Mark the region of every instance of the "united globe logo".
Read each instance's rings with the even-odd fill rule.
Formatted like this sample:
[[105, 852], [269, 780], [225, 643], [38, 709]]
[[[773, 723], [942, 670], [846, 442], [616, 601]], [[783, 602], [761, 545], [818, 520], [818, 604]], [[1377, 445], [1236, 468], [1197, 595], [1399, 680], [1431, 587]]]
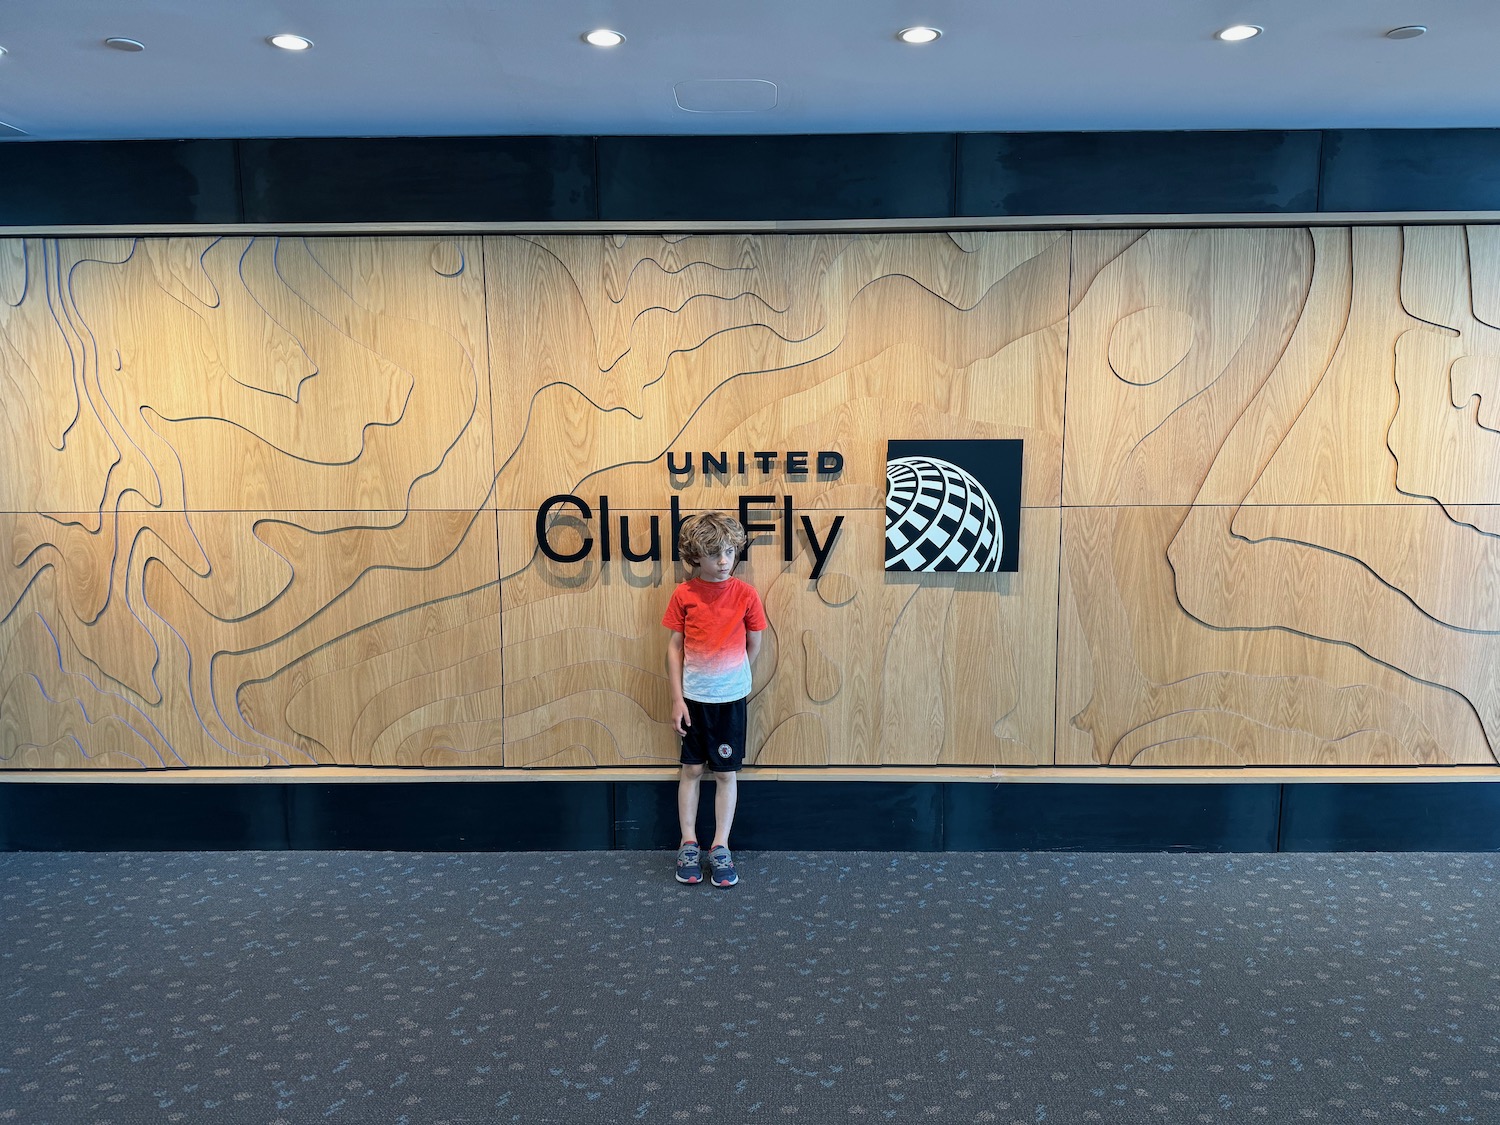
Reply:
[[908, 573], [994, 573], [1017, 570], [1022, 442], [1018, 440], [889, 441], [886, 472], [885, 571]]

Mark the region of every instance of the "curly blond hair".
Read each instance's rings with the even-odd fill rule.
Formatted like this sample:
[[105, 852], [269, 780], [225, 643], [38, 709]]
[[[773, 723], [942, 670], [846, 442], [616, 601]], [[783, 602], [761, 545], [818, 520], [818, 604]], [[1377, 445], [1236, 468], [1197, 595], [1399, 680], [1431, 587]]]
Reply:
[[706, 512], [693, 515], [684, 520], [680, 527], [678, 543], [680, 556], [687, 565], [697, 567], [703, 558], [716, 554], [725, 546], [732, 547], [737, 554], [745, 545], [747, 538], [743, 527], [737, 519], [718, 512]]

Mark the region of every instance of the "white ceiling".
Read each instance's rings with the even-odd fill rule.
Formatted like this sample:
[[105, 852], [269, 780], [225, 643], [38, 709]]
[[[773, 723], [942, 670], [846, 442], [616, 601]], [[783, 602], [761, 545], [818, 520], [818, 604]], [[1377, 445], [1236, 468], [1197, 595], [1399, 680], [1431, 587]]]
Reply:
[[[914, 0], [254, 0], [9, 0], [0, 11], [0, 119], [39, 139], [357, 135], [777, 133], [919, 131], [1500, 126], [1500, 7], [1493, 0]], [[756, 79], [776, 84], [775, 108], [741, 113], [686, 113], [674, 100], [674, 85], [704, 79]], [[943, 29], [939, 43], [913, 48], [894, 40], [896, 30], [919, 22]], [[265, 35], [292, 30], [315, 40], [315, 49], [297, 56], [265, 45]], [[1266, 34], [1242, 44], [1218, 43], [1212, 32], [1235, 21], [1262, 24]], [[603, 51], [581, 43], [580, 33], [601, 25], [627, 34], [624, 46]], [[124, 54], [101, 45], [107, 36], [131, 36], [147, 45], [144, 53]], [[1388, 41], [1385, 30], [1412, 22], [1430, 25], [1422, 39]]]

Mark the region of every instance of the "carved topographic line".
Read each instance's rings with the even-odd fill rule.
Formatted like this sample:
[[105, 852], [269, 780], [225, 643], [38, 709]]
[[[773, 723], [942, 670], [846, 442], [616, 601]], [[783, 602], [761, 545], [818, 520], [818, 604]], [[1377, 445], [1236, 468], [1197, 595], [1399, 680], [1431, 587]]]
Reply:
[[1070, 240], [1069, 271], [1069, 308], [1071, 312], [1093, 286], [1094, 281], [1145, 237], [1148, 232], [1144, 231], [1134, 232], [1134, 236], [1107, 257], [1098, 267], [1088, 287], [1077, 293], [1077, 301], [1074, 300], [1073, 282], [1074, 272], [1073, 250], [1077, 235], [1084, 232], [1074, 231]]
[[[245, 756], [223, 742], [204, 719], [204, 711], [199, 704], [194, 667], [197, 662], [191, 646], [181, 632], [144, 597], [144, 586], [148, 569], [154, 564], [165, 569], [165, 564], [156, 556], [145, 559], [139, 577], [142, 604], [178, 641], [187, 660], [186, 684], [190, 705], [206, 736], [225, 753], [233, 757]], [[285, 765], [290, 761], [277, 753], [242, 737], [225, 720], [213, 687], [214, 657], [210, 656], [206, 666], [208, 692], [213, 714], [224, 731], [235, 741], [250, 747], [259, 755], [280, 758]], [[160, 648], [156, 644], [155, 636], [134, 608], [131, 597], [131, 571], [127, 570], [125, 598], [127, 607], [153, 642], [157, 653], [151, 669], [151, 681], [160, 698], [166, 699], [157, 677], [157, 671], [160, 666]], [[189, 591], [188, 598], [209, 616], [213, 617]], [[281, 740], [267, 736], [270, 741], [297, 750]], [[168, 576], [176, 580], [168, 569]]]
[[[457, 693], [446, 693], [441, 698], [424, 701], [411, 710], [417, 710], [425, 706], [446, 701], [472, 700], [494, 689], [490, 684], [473, 691]], [[413, 712], [409, 710], [394, 716], [383, 726], [369, 736], [369, 743], [372, 747], [385, 732], [396, 727]], [[378, 694], [367, 701], [359, 710], [349, 728], [350, 734], [358, 730], [365, 714], [378, 703], [383, 702]], [[388, 690], [424, 677], [418, 676], [394, 682], [382, 690]], [[461, 720], [460, 725], [469, 726], [482, 724], [493, 720], [479, 719]], [[456, 752], [463, 752], [454, 747], [443, 747]]]
[[[1144, 746], [1133, 755], [1121, 763], [1127, 766], [1132, 765], [1143, 755], [1153, 750], [1170, 746], [1176, 743], [1207, 743], [1221, 748], [1230, 756], [1243, 762], [1245, 758], [1233, 749], [1231, 745], [1220, 738], [1207, 734], [1195, 734], [1178, 736], [1157, 741]], [[1114, 750], [1120, 745], [1118, 741], [1103, 764], [1108, 765], [1115, 764]], [[1140, 730], [1144, 727], [1138, 727], [1133, 730]]]
[[[507, 743], [507, 749], [513, 745], [518, 751], [525, 743], [543, 738], [552, 731], [565, 724], [575, 724], [595, 728], [603, 733], [608, 744], [619, 757], [625, 757], [619, 750], [619, 744], [612, 731], [602, 721], [586, 716], [570, 716], [514, 743]], [[534, 763], [528, 763], [534, 766], [563, 755], [576, 748], [585, 752], [598, 766], [598, 759], [586, 743], [574, 742], [539, 759]]]
[[[1458, 328], [1427, 319], [1415, 314], [1406, 303], [1401, 281], [1405, 276], [1405, 266], [1407, 258], [1407, 244], [1406, 227], [1400, 227], [1397, 234], [1397, 302], [1402, 311], [1413, 320], [1434, 328], [1451, 337], [1458, 337], [1463, 335]], [[1466, 254], [1465, 267], [1469, 271], [1468, 286], [1468, 299], [1472, 316], [1472, 274]]]
[[[305, 237], [300, 242], [308, 257], [333, 286], [343, 293], [351, 305], [372, 317], [415, 325], [445, 337], [462, 353], [471, 374], [471, 388], [474, 392], [472, 416], [478, 409], [479, 383], [475, 358], [466, 342], [442, 326], [429, 321], [397, 312], [377, 311], [355, 297], [324, 264], [318, 257], [314, 248]], [[319, 317], [358, 346], [386, 358], [383, 354], [348, 333], [344, 332], [313, 303], [305, 297], [280, 273], [279, 258], [272, 257], [276, 264], [278, 276], [282, 276], [289, 290], [306, 304]], [[416, 380], [410, 371], [398, 364], [393, 365]]]
[[703, 267], [720, 273], [755, 272], [756, 266], [723, 266], [706, 260], [698, 259], [687, 262], [675, 269], [664, 265], [652, 255], [645, 255], [636, 259], [625, 277], [624, 285], [617, 294], [612, 292], [609, 285], [604, 286], [606, 298], [616, 305], [623, 303], [638, 271], [647, 263], [656, 266], [665, 276], [675, 276], [681, 274], [694, 267]]
[[1491, 328], [1500, 329], [1500, 324], [1494, 324], [1479, 316], [1474, 299], [1474, 251], [1469, 226], [1465, 225], [1463, 229], [1464, 235], [1464, 251], [1469, 280], [1469, 302], [1471, 315], [1479, 323]]
[[[1119, 381], [1134, 387], [1144, 387], [1153, 386], [1165, 379], [1186, 361], [1192, 350], [1190, 344], [1189, 350], [1166, 370], [1155, 378], [1144, 382], [1140, 382], [1126, 378], [1114, 365], [1113, 361], [1106, 358], [1110, 371]], [[1170, 306], [1147, 305], [1132, 311], [1117, 319], [1114, 327], [1118, 328], [1125, 320], [1154, 308], [1164, 308], [1170, 311]]]
[[[36, 616], [47, 632], [52, 644], [54, 656], [59, 673], [65, 678], [77, 677], [83, 679], [98, 694], [116, 699], [140, 716], [145, 723], [158, 735], [162, 744], [181, 765], [188, 764], [177, 751], [171, 740], [145, 711], [133, 700], [121, 692], [106, 689], [85, 673], [68, 671], [63, 665], [60, 643], [50, 624], [41, 613], [37, 611]], [[151, 747], [152, 753], [165, 765], [169, 764], [155, 747]], [[144, 741], [144, 737], [135, 732]]]
[[[263, 676], [244, 681], [235, 689], [235, 706], [246, 726], [256, 729], [243, 715], [239, 698], [245, 689], [271, 681], [291, 667], [361, 632], [378, 626], [410, 612], [466, 597], [497, 584], [496, 582], [485, 582], [472, 588], [413, 603], [372, 619], [332, 637], [296, 656]], [[350, 592], [367, 570], [347, 589], [304, 620], [298, 622], [284, 634], [259, 645], [240, 650], [221, 651], [211, 656], [211, 664], [223, 656], [238, 656], [251, 654], [272, 647], [297, 631], [309, 625]], [[422, 568], [379, 567], [370, 569], [410, 570]]]
[[773, 623], [768, 619], [765, 632], [769, 632], [775, 644], [778, 668], [774, 668], [765, 678], [760, 687], [752, 690], [746, 700], [753, 700], [766, 691], [779, 668], [782, 649], [781, 639]]
[[29, 292], [31, 278], [30, 273], [31, 268], [30, 253], [31, 239], [20, 239], [21, 253], [21, 291], [16, 301], [7, 303], [14, 308], [20, 308], [24, 302]]
[[[424, 572], [436, 570], [447, 563], [465, 543], [480, 512], [470, 514], [469, 522], [449, 552], [428, 566], [403, 566], [391, 564], [374, 565], [361, 570], [345, 588], [306, 618], [297, 622], [284, 632], [257, 646], [214, 652], [207, 658], [206, 673], [215, 715], [231, 737], [250, 746], [256, 745], [240, 736], [224, 718], [217, 695], [212, 686], [216, 681], [218, 660], [225, 656], [242, 656], [274, 646], [295, 632], [311, 624], [349, 594], [370, 574], [377, 571]], [[346, 637], [414, 609], [443, 602], [487, 587], [493, 583], [482, 583], [477, 587], [439, 598], [419, 602], [360, 625], [326, 641], [279, 668], [271, 675], [249, 683], [264, 682], [299, 660], [304, 659]], [[292, 562], [270, 545], [261, 540], [266, 549], [281, 558], [288, 566], [291, 576], [279, 591], [262, 606], [238, 617], [219, 617], [184, 588], [184, 592], [208, 617], [226, 624], [239, 624], [267, 612], [284, 596], [296, 580], [296, 567]], [[182, 645], [189, 662], [188, 688], [194, 710], [203, 721], [193, 685], [192, 667], [194, 659], [191, 649], [179, 631], [146, 602], [154, 616], [170, 629]], [[246, 685], [242, 684], [235, 692], [234, 706], [237, 717], [249, 730], [260, 730], [244, 716], [239, 694]], [[305, 751], [271, 735], [260, 732], [269, 740], [310, 758]], [[205, 733], [228, 754], [237, 754], [223, 744], [204, 723]], [[263, 523], [281, 523], [294, 527], [298, 526], [287, 521], [268, 519], [255, 520], [251, 530]], [[147, 568], [153, 561], [162, 566], [159, 560], [151, 559], [145, 564]], [[168, 570], [166, 575], [177, 583], [176, 577]], [[331, 534], [335, 532], [307, 532], [311, 534]], [[257, 747], [258, 752], [267, 753], [265, 748]], [[145, 567], [142, 567], [142, 582], [145, 578]]]
[[[1436, 496], [1418, 492], [1402, 487], [1398, 473], [1392, 484], [1395, 490], [1402, 495], [1431, 502], [1437, 505], [1447, 519], [1458, 526], [1468, 527], [1485, 538], [1494, 539], [1500, 538], [1496, 533], [1486, 531], [1469, 521], [1459, 519], [1452, 514], [1446, 503]], [[1400, 460], [1391, 442], [1391, 432], [1400, 413], [1402, 393], [1399, 381], [1393, 379], [1396, 401], [1396, 407], [1392, 412], [1385, 429], [1384, 444], [1394, 463], [1400, 466]], [[1450, 363], [1449, 370], [1450, 402], [1453, 396], [1451, 392], [1452, 382]]]
[[[816, 363], [833, 355], [842, 347], [846, 337], [841, 337], [839, 341], [820, 353], [785, 365], [757, 370], [736, 372], [717, 383], [687, 417], [682, 425], [659, 453], [648, 459], [627, 460], [594, 470], [575, 483], [575, 488], [599, 473], [630, 465], [642, 465], [654, 463], [673, 445], [711, 398], [731, 382], [742, 377], [789, 371]], [[524, 443], [530, 427], [537, 399], [543, 391], [555, 386], [565, 386], [576, 393], [601, 413], [623, 412], [641, 422], [645, 416], [623, 406], [606, 408], [600, 405], [575, 384], [566, 380], [552, 380], [534, 390], [528, 403], [527, 422], [515, 447], [497, 471], [497, 476], [504, 471]], [[802, 338], [787, 337], [770, 325], [755, 323], [716, 330], [691, 348], [673, 349], [667, 356], [668, 366], [673, 356], [699, 350], [718, 335], [754, 327], [764, 328], [788, 344], [800, 344], [811, 340], [826, 329], [819, 329]], [[850, 308], [864, 291], [876, 282], [888, 278], [904, 278], [959, 312], [973, 311], [1005, 278], [998, 279], [973, 305], [966, 307], [957, 305], [905, 274], [884, 274], [861, 286], [850, 299]], [[660, 374], [641, 386], [643, 390], [659, 382], [667, 374], [665, 365]]]
[[[1221, 626], [1206, 621], [1184, 606], [1177, 592], [1180, 578], [1168, 552], [1165, 557], [1167, 565], [1173, 576], [1173, 597], [1179, 609], [1186, 617], [1211, 631], [1225, 633], [1242, 632], [1246, 633], [1279, 631], [1320, 643], [1351, 649], [1372, 662], [1414, 682], [1446, 692], [1460, 700], [1467, 706], [1479, 725], [1481, 736], [1493, 757], [1494, 749], [1486, 732], [1483, 718], [1474, 702], [1455, 687], [1419, 676], [1412, 671], [1376, 656], [1354, 641], [1317, 635], [1287, 624], [1253, 625], [1244, 624]], [[1232, 519], [1229, 533], [1232, 538], [1245, 539], [1232, 530]]]
[[891, 663], [891, 647], [905, 613], [915, 599], [922, 587], [914, 584], [910, 588], [910, 592], [898, 611], [895, 619], [886, 635], [881, 652], [881, 662], [880, 666], [882, 676]]
[[[744, 377], [790, 371], [828, 358], [838, 349], [836, 344], [831, 350], [783, 366], [735, 373], [726, 377], [714, 386], [697, 406], [686, 416], [676, 432], [664, 444], [662, 449], [650, 458], [626, 460], [592, 470], [573, 484], [574, 489], [601, 473], [628, 466], [652, 464], [661, 459], [687, 429], [697, 414], [706, 407], [710, 399], [731, 382]], [[639, 421], [644, 421], [644, 414], [638, 414], [626, 407], [602, 407], [574, 384], [563, 380], [554, 380], [535, 389], [528, 402], [526, 423], [514, 447], [497, 469], [496, 478], [502, 475], [524, 445], [532, 423], [537, 400], [543, 391], [555, 386], [566, 387], [576, 393], [602, 414], [622, 412]]]
[[[30, 361], [15, 345], [9, 334], [5, 331], [3, 325], [0, 325], [0, 342], [4, 343], [8, 355], [30, 375], [35, 385], [42, 385], [42, 379]], [[46, 435], [49, 447], [58, 452], [65, 449], [66, 428], [54, 442], [50, 433]]]
[[592, 767], [599, 767], [599, 762], [597, 757], [587, 744], [581, 743], [571, 743], [566, 746], [529, 762], [512, 768], [545, 768], [548, 762], [562, 758], [575, 751], [580, 752], [590, 759]]
[[[334, 596], [318, 613], [322, 612], [346, 595], [370, 574], [381, 571], [419, 573], [435, 571], [451, 560], [468, 540], [476, 522], [488, 509], [480, 509], [470, 512], [464, 508], [468, 521], [450, 549], [438, 559], [427, 565], [401, 565], [393, 563], [381, 563], [368, 566], [358, 572], [346, 588]], [[269, 551], [286, 563], [291, 576], [281, 589], [261, 606], [239, 616], [222, 617], [207, 608], [187, 591], [188, 595], [209, 617], [227, 624], [240, 624], [273, 608], [297, 580], [297, 568], [294, 562], [257, 535], [256, 539]], [[391, 531], [403, 526], [411, 515], [409, 510], [394, 524], [385, 526], [338, 528], [327, 530], [311, 530], [286, 519], [267, 516], [255, 519], [251, 525], [251, 533], [264, 524], [279, 524], [313, 536], [324, 536], [341, 534], [349, 530], [374, 530]], [[424, 605], [446, 600], [446, 596], [429, 602], [418, 603]], [[474, 589], [482, 589], [492, 583], [482, 583]]]
[[790, 304], [784, 308], [778, 308], [754, 290], [745, 290], [729, 296], [713, 293], [697, 293], [688, 297], [675, 307], [657, 304], [641, 307], [631, 319], [631, 329], [646, 315], [653, 312], [661, 312], [675, 317], [695, 301], [716, 301], [728, 304], [746, 298], [759, 302], [762, 306], [779, 315], [785, 315], [791, 308]]
[[[824, 726], [822, 718], [813, 712], [805, 711], [799, 711], [786, 716], [767, 733], [756, 750], [757, 756], [770, 744], [778, 733], [784, 728], [800, 719], [807, 719], [812, 721], [820, 727]], [[826, 752], [823, 764], [827, 763]]]
[[[1306, 310], [1316, 263], [1314, 257], [1311, 267], [1306, 271], [1298, 313], [1292, 317], [1290, 325], [1284, 333], [1274, 356], [1265, 367], [1263, 374], [1247, 392], [1233, 423], [1225, 429], [1223, 437], [1209, 459], [1210, 465], [1214, 463], [1228, 438], [1248, 409], [1250, 404], [1270, 380], [1282, 362]], [[1135, 442], [1130, 451], [1130, 456], [1136, 454], [1153, 435], [1197, 399], [1219, 384], [1225, 373], [1234, 366], [1253, 336], [1253, 331], [1239, 344], [1230, 358], [1210, 381], [1175, 407], [1159, 422]], [[1199, 483], [1200, 491], [1207, 478], [1207, 474]], [[1348, 313], [1346, 309], [1345, 324], [1347, 328]]]
[[1368, 563], [1357, 556], [1339, 549], [1281, 535], [1272, 535], [1256, 538], [1234, 531], [1232, 519], [1228, 530], [1231, 537], [1252, 545], [1267, 542], [1280, 542], [1320, 552], [1355, 563], [1380, 584], [1398, 595], [1423, 617], [1434, 624], [1461, 634], [1476, 636], [1500, 636], [1500, 629], [1482, 629], [1463, 626], [1443, 619], [1424, 608], [1415, 598], [1393, 582], [1385, 578]]
[[[313, 370], [298, 381], [292, 397], [293, 401], [299, 402], [302, 384], [320, 374], [320, 367], [313, 359], [302, 340], [285, 324], [281, 322], [261, 300], [245, 273], [245, 260], [260, 239], [250, 238], [246, 243], [236, 263], [236, 272], [244, 291], [268, 319], [285, 333], [297, 347]], [[344, 331], [325, 316], [292, 285], [281, 271], [279, 256], [281, 238], [273, 238], [272, 243], [272, 270], [276, 277], [294, 297], [333, 328], [335, 332], [353, 340], [352, 336]]]
[[1477, 390], [1472, 392], [1462, 402], [1458, 401], [1454, 384], [1453, 370], [1462, 359], [1477, 357], [1461, 356], [1449, 362], [1447, 368], [1447, 378], [1450, 403], [1457, 411], [1469, 413], [1470, 403], [1474, 404], [1471, 421], [1476, 428], [1492, 433], [1500, 434], [1500, 427], [1484, 424], [1479, 418], [1479, 412], [1486, 398], [1484, 393]]
[[[1265, 459], [1240, 497], [1241, 501], [1253, 492], [1282, 447], [1286, 436], [1295, 431], [1332, 367], [1336, 364], [1347, 340], [1354, 298], [1354, 268], [1352, 239], [1346, 238], [1343, 243], [1345, 248], [1344, 259], [1348, 269], [1349, 284], [1345, 290], [1342, 305], [1342, 318], [1336, 334], [1336, 342], [1328, 357], [1276, 447]], [[1274, 363], [1270, 366], [1267, 380], [1263, 381], [1254, 393], [1246, 397], [1232, 423], [1226, 430], [1226, 440], [1242, 424], [1251, 405], [1279, 366], [1290, 341], [1289, 337]], [[1311, 264], [1309, 279], [1316, 276], [1318, 265], [1318, 247], [1315, 238], [1310, 244]], [[1207, 474], [1194, 495], [1195, 505], [1207, 480]], [[1303, 309], [1304, 315], [1311, 290], [1310, 285], [1303, 297]]]
[[[1152, 727], [1164, 724], [1169, 720], [1194, 715], [1225, 715], [1237, 718], [1260, 730], [1283, 734], [1302, 735], [1315, 739], [1324, 747], [1332, 747], [1356, 737], [1367, 734], [1392, 734], [1380, 728], [1359, 728], [1334, 738], [1326, 738], [1306, 731], [1263, 722], [1241, 711], [1224, 708], [1184, 708], [1161, 714], [1126, 731], [1112, 746], [1110, 756], [1111, 762], [1120, 747], [1131, 735], [1147, 731]], [[1210, 741], [1229, 746], [1213, 734], [1180, 736], [1146, 745], [1128, 760], [1133, 762], [1142, 753], [1158, 745], [1189, 738]]]
[[[216, 415], [206, 414], [167, 415], [145, 402], [139, 408], [144, 420], [146, 411], [166, 422], [177, 423], [196, 421], [217, 422], [246, 433], [288, 459], [307, 464], [334, 467], [349, 466], [358, 461], [367, 451], [368, 433], [373, 428], [393, 428], [402, 424], [416, 386], [413, 382], [407, 389], [398, 416], [390, 421], [369, 421], [361, 424], [361, 437], [358, 452], [345, 460], [328, 460], [302, 456], [280, 447], [249, 427], [237, 421]], [[164, 442], [168, 439], [153, 427]]]
[[[665, 375], [666, 366], [674, 356], [693, 352], [701, 349], [718, 336], [751, 328], [762, 328], [788, 344], [802, 344], [826, 330], [820, 327], [802, 338], [792, 338], [764, 321], [751, 321], [743, 324], [731, 325], [711, 332], [690, 347], [675, 348], [668, 352], [662, 371], [642, 385], [643, 389], [655, 384]], [[664, 306], [656, 305], [641, 309], [631, 320], [631, 330], [646, 313], [658, 311], [675, 317], [694, 300], [716, 300], [727, 304], [748, 297], [759, 302], [762, 306], [779, 315], [785, 315], [788, 309], [779, 309], [754, 292], [743, 292], [732, 297], [726, 297], [716, 294], [694, 294], [675, 309]], [[597, 369], [600, 374], [609, 375], [634, 349], [627, 347], [607, 364]]]
[[[178, 418], [165, 415], [147, 403], [139, 407], [145, 423], [169, 448], [171, 444], [145, 417], [146, 409], [168, 422], [197, 421], [217, 421], [239, 429], [289, 459], [303, 463], [335, 467], [352, 465], [367, 452], [369, 430], [374, 427], [393, 429], [403, 423], [419, 381], [410, 370], [340, 329], [288, 283], [288, 288], [316, 314], [357, 347], [379, 356], [407, 376], [410, 382], [397, 417], [387, 422], [376, 421], [363, 424], [359, 451], [345, 461], [331, 461], [299, 456], [279, 447], [248, 427], [228, 419], [212, 415], [191, 415]], [[479, 379], [474, 357], [466, 345], [450, 332], [427, 321], [381, 313], [380, 316], [416, 324], [447, 337], [465, 357], [470, 376], [470, 410], [433, 466], [414, 476], [407, 486], [404, 498], [408, 507], [416, 485], [440, 471], [464, 436], [470, 431], [479, 412]], [[334, 285], [347, 293], [309, 251], [309, 256]], [[367, 312], [371, 311], [351, 298], [351, 303]]]
[[[60, 741], [71, 741], [78, 749], [79, 753], [84, 760], [90, 761], [94, 760], [93, 755], [89, 754], [75, 734], [69, 733], [45, 744], [32, 742], [17, 743], [17, 752], [30, 749], [46, 750], [55, 745]], [[116, 751], [120, 756], [134, 762], [143, 769], [149, 769], [154, 768], [146, 763], [123, 751]]]
[[86, 395], [86, 357], [81, 336], [74, 331], [71, 320], [58, 308], [68, 300], [62, 279], [60, 243], [54, 239], [45, 244], [43, 255], [44, 293], [48, 311], [69, 354], [71, 373], [70, 382], [74, 397], [74, 413], [61, 432], [59, 449], [66, 449], [69, 434], [82, 416], [82, 404], [86, 401], [115, 452], [115, 459], [106, 470], [98, 507], [101, 514], [109, 489], [109, 481], [123, 458], [122, 450], [106, 425], [95, 404]]
[[[92, 401], [93, 393], [97, 393], [118, 430], [139, 455], [158, 488], [154, 499], [133, 486], [121, 490], [120, 496], [134, 490], [153, 507], [160, 507], [164, 500], [165, 489], [153, 461], [122, 422], [105, 392], [99, 374], [99, 343], [94, 332], [77, 308], [74, 275], [84, 264], [123, 265], [133, 259], [141, 240], [132, 239], [130, 252], [120, 261], [101, 258], [81, 258], [70, 266], [67, 273], [65, 294], [60, 290], [60, 301], [71, 326], [73, 314], [77, 316], [77, 330], [84, 360], [83, 379], [84, 389], [104, 431], [118, 452], [123, 453]], [[110, 481], [124, 457], [118, 457], [106, 473], [105, 489], [100, 501], [99, 512], [102, 521], [103, 508], [110, 490]], [[88, 376], [91, 369], [94, 373], [92, 390]]]
[[[101, 723], [122, 726], [147, 747], [160, 766], [167, 766], [166, 762], [144, 737], [128, 723], [123, 723], [114, 716], [107, 715], [98, 720], [90, 718], [81, 696], [68, 699], [51, 697], [39, 677], [32, 673], [21, 673], [13, 679], [3, 696], [8, 700], [11, 690], [19, 680], [28, 679], [34, 682], [43, 699], [54, 706], [64, 706], [75, 705], [88, 727], [95, 728]], [[74, 733], [69, 733], [46, 744], [29, 741], [17, 742], [16, 751], [27, 749], [44, 749], [65, 737], [73, 742], [84, 760], [91, 761], [95, 758]], [[150, 768], [145, 761], [123, 751], [118, 751], [120, 755], [134, 762], [143, 768]], [[0, 760], [11, 761], [13, 756], [0, 755]]]

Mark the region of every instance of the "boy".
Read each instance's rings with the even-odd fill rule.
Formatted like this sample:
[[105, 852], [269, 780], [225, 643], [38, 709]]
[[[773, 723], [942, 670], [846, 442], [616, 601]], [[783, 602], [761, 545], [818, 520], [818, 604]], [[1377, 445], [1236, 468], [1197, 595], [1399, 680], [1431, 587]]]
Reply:
[[739, 882], [728, 844], [737, 798], [737, 776], [745, 755], [747, 699], [751, 684], [751, 663], [758, 653], [767, 623], [758, 592], [731, 574], [747, 538], [738, 520], [719, 513], [703, 513], [684, 520], [679, 533], [679, 556], [696, 573], [674, 590], [662, 621], [670, 631], [667, 665], [672, 696], [671, 724], [682, 739], [678, 802], [681, 835], [675, 877], [680, 883], [695, 884], [703, 878], [696, 829], [700, 777], [707, 762], [716, 780], [715, 833], [709, 855], [712, 885], [726, 888]]

